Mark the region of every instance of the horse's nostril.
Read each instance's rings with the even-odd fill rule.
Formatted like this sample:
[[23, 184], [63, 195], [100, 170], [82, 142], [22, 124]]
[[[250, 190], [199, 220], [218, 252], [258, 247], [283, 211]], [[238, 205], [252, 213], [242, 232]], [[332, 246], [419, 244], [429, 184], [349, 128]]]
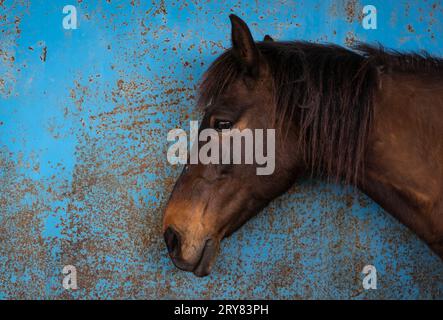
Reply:
[[164, 238], [167, 246], [168, 252], [171, 254], [176, 254], [178, 251], [180, 247], [180, 239], [179, 235], [172, 227], [168, 227], [165, 232], [164, 234]]

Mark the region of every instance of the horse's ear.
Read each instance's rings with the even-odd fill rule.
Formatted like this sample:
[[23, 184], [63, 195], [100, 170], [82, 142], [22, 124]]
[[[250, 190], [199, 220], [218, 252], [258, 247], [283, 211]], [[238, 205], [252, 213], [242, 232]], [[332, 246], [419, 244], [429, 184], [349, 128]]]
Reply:
[[259, 52], [256, 46], [251, 33], [246, 23], [236, 15], [232, 14], [229, 17], [231, 22], [232, 30], [232, 42], [233, 50], [235, 54], [239, 59], [245, 68], [245, 70], [249, 75], [254, 77], [258, 76], [259, 70]]
[[271, 36], [267, 35], [265, 35], [263, 41], [268, 42], [273, 42], [274, 40]]

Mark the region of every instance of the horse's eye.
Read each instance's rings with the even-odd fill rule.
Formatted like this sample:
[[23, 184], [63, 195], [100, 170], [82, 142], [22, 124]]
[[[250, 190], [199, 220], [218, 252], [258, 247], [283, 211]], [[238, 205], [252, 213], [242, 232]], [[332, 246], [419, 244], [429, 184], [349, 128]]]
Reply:
[[224, 129], [231, 129], [232, 127], [232, 122], [227, 120], [224, 120], [216, 119], [214, 124], [214, 128], [219, 131], [223, 130]]

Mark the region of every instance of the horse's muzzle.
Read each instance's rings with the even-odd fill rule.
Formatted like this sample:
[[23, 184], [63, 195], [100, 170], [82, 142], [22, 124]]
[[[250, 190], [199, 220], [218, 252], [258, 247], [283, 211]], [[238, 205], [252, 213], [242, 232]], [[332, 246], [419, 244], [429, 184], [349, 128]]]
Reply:
[[202, 277], [209, 274], [217, 253], [218, 245], [218, 241], [211, 239], [207, 239], [201, 249], [197, 258], [193, 262], [184, 260], [181, 253], [182, 237], [173, 227], [169, 227], [165, 230], [164, 237], [170, 258], [176, 267], [184, 271], [193, 272], [197, 276]]

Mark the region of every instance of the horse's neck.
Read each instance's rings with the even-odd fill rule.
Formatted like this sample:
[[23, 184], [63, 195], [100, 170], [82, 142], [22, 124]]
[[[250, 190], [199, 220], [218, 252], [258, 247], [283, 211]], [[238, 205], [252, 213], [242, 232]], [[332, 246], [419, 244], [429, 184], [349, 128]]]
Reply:
[[390, 213], [420, 236], [443, 258], [443, 103], [443, 81], [428, 82], [406, 75], [386, 75], [382, 77], [381, 88], [375, 104], [373, 129], [369, 137], [366, 161], [365, 177], [360, 187], [365, 192]]

